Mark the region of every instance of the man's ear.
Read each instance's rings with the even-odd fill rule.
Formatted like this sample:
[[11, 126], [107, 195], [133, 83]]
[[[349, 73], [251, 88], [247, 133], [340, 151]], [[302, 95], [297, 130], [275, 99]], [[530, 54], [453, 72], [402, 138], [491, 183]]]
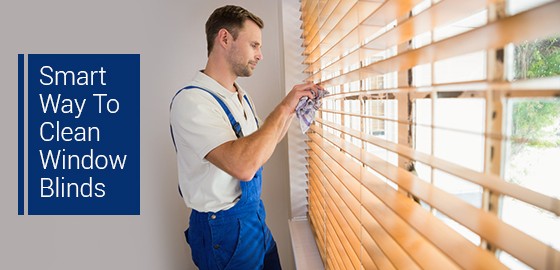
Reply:
[[225, 28], [223, 28], [219, 30], [217, 34], [217, 41], [220, 45], [221, 46], [225, 48], [226, 47], [231, 43], [231, 39], [232, 37], [229, 33]]

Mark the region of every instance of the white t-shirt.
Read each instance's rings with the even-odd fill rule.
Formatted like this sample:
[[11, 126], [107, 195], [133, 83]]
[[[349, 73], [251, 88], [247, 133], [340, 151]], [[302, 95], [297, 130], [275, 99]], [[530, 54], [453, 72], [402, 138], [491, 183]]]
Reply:
[[[234, 206], [241, 194], [240, 184], [238, 180], [205, 159], [206, 155], [216, 147], [226, 142], [237, 139], [225, 112], [213, 96], [202, 90], [194, 88], [181, 91], [174, 99], [170, 114], [170, 120], [177, 149], [177, 159], [179, 183], [185, 202], [187, 206], [200, 212], [215, 212], [228, 209]], [[202, 72], [198, 72], [193, 80], [189, 85], [202, 87], [214, 93], [223, 100], [240, 126], [245, 137], [257, 130], [257, 125], [251, 108], [243, 97], [240, 102], [238, 94], [229, 91], [213, 79]], [[246, 94], [240, 86], [235, 84], [241, 97]], [[251, 106], [255, 109], [252, 101]]]

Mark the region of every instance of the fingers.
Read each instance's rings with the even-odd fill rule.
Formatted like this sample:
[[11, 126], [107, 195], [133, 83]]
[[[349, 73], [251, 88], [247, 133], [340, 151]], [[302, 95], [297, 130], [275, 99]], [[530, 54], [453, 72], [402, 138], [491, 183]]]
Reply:
[[307, 82], [307, 83], [295, 85], [293, 88], [293, 89], [304, 90], [316, 91], [317, 90], [323, 90], [325, 89], [321, 86], [312, 82]]
[[311, 99], [312, 99], [319, 95], [319, 91], [323, 90], [325, 89], [321, 86], [312, 82], [308, 82], [302, 84], [294, 85], [290, 93], [286, 96], [282, 102], [291, 112], [295, 111], [296, 107], [298, 103], [302, 97], [306, 96]]
[[307, 83], [295, 85], [292, 90], [298, 92], [303, 92], [299, 95], [300, 97], [304, 96], [308, 96], [309, 98], [313, 98], [317, 96], [320, 90], [324, 90], [325, 89], [321, 86], [312, 82], [307, 82]]

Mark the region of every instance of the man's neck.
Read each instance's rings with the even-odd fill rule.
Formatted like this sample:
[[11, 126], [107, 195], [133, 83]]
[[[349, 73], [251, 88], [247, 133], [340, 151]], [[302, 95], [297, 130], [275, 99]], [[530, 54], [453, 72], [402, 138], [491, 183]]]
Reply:
[[206, 67], [203, 71], [204, 73], [216, 81], [221, 85], [228, 90], [232, 92], [236, 92], [237, 90], [234, 84], [237, 76], [228, 69], [228, 65], [225, 63], [218, 63], [209, 59], [207, 63]]

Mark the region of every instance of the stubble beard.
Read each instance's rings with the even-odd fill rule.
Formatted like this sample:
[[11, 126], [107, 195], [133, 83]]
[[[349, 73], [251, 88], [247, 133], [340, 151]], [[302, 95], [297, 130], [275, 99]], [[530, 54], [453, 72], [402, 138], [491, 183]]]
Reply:
[[238, 63], [234, 63], [233, 66], [234, 73], [239, 77], [248, 77], [252, 75], [253, 73], [253, 71], [248, 63], [246, 64]]
[[256, 63], [242, 59], [242, 58], [238, 52], [237, 48], [234, 48], [230, 55], [229, 60], [230, 64], [231, 63], [234, 74], [239, 77], [248, 77], [252, 75], [253, 73], [253, 69], [250, 64], [255, 64], [256, 66]]

